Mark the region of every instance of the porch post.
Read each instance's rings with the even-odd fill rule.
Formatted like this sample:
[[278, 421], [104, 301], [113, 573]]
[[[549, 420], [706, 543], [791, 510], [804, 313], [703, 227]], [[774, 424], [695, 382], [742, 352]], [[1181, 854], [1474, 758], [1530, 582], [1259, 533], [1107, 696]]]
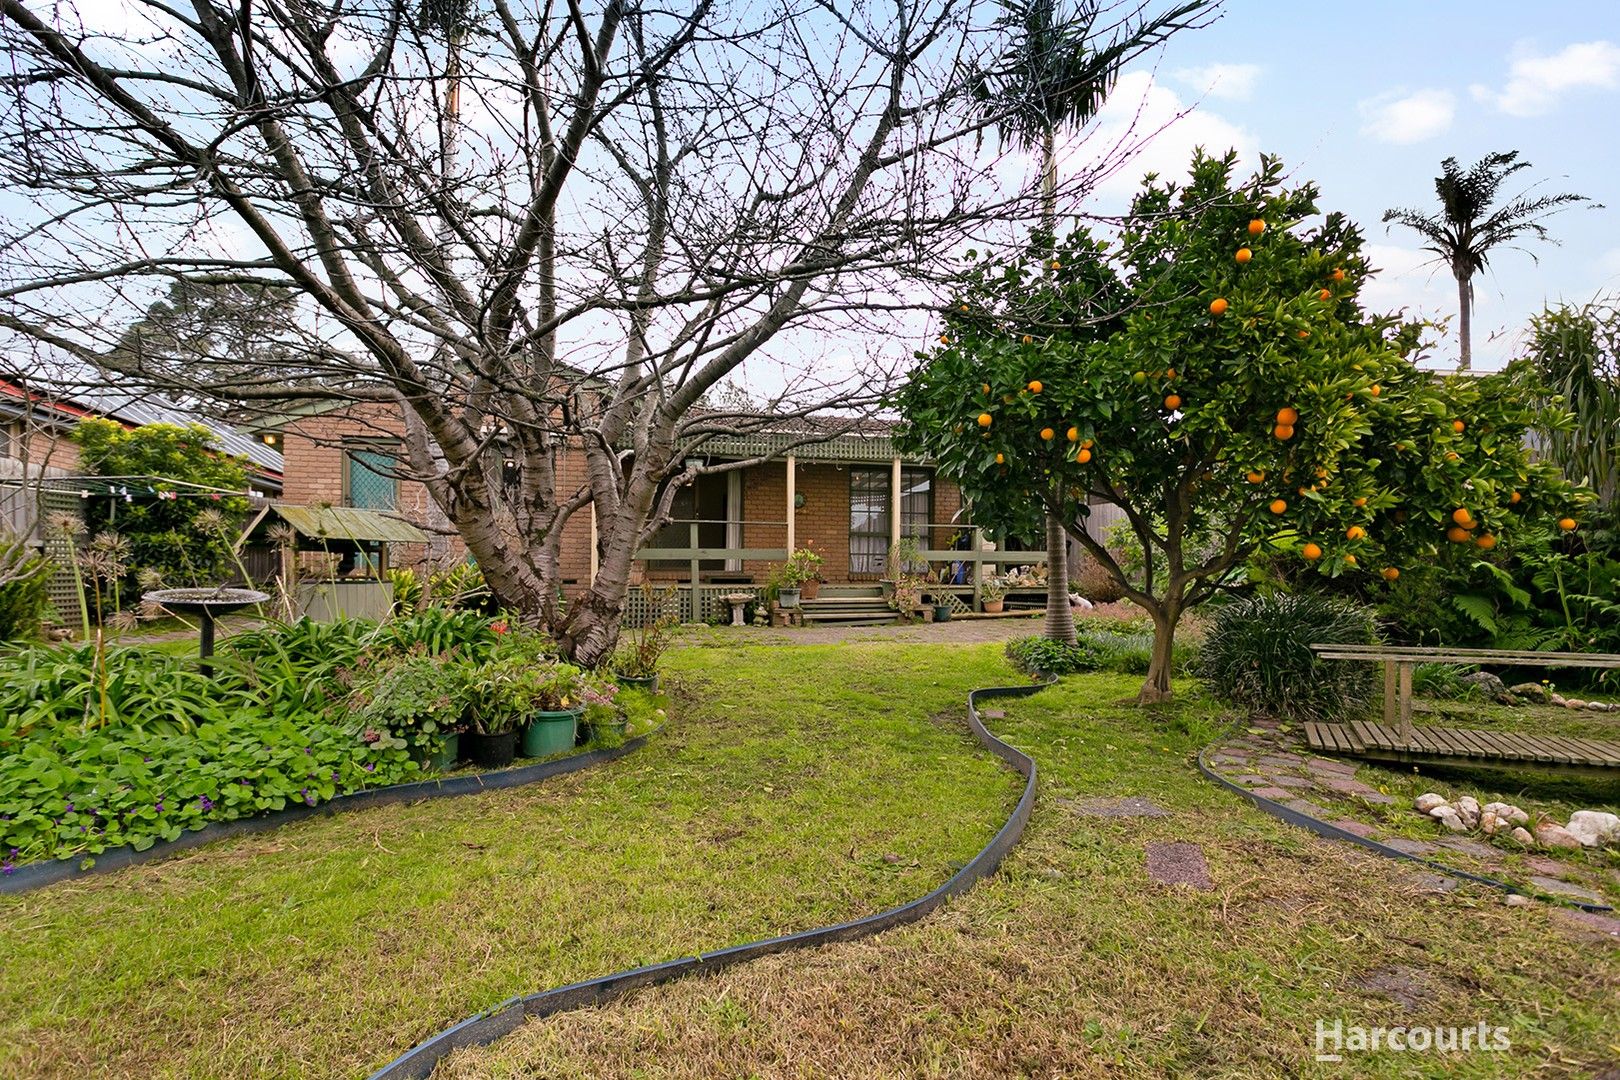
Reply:
[[785, 459], [786, 479], [786, 550], [790, 556], [796, 547], [796, 455], [788, 454]]
[[[695, 519], [689, 523], [688, 537], [690, 552], [690, 621], [701, 622], [699, 590], [700, 568], [700, 558], [697, 550], [699, 546], [699, 523]], [[694, 513], [696, 505], [694, 498]]]
[[[891, 549], [900, 542], [902, 530], [901, 525], [902, 469], [901, 458], [897, 456], [892, 459], [891, 484], [891, 498], [890, 545]], [[891, 575], [895, 568], [890, 568]]]

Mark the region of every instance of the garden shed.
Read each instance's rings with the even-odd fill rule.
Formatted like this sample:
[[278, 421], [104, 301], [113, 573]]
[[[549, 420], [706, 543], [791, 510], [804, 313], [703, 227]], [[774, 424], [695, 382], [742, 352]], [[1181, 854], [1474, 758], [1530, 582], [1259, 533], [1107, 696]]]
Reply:
[[[265, 550], [279, 553], [279, 577], [285, 592], [293, 600], [295, 617], [306, 615], [318, 621], [354, 618], [381, 619], [390, 614], [394, 589], [388, 575], [389, 544], [425, 544], [428, 538], [422, 530], [392, 514], [349, 507], [269, 504], [251, 519], [236, 546], [242, 551]], [[302, 552], [330, 555], [318, 571], [310, 572], [299, 557]]]

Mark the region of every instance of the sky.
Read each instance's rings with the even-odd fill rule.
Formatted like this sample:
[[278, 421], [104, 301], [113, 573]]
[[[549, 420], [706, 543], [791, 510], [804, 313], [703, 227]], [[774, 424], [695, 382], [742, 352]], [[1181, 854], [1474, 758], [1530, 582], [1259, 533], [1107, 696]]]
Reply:
[[[1339, 4], [1231, 0], [1214, 26], [1174, 37], [1164, 50], [1130, 67], [1097, 122], [1101, 138], [1141, 110], [1144, 121], [1166, 121], [1189, 109], [1095, 195], [1091, 209], [1117, 213], [1144, 171], [1183, 174], [1195, 145], [1216, 152], [1236, 147], [1252, 165], [1260, 152], [1279, 155], [1294, 176], [1318, 183], [1324, 210], [1341, 210], [1364, 229], [1372, 263], [1383, 270], [1362, 292], [1369, 308], [1456, 319], [1457, 289], [1448, 271], [1429, 265], [1414, 232], [1380, 224], [1389, 207], [1438, 208], [1432, 184], [1443, 158], [1454, 155], [1466, 166], [1489, 152], [1516, 150], [1532, 164], [1505, 193], [1539, 182], [1538, 191], [1586, 194], [1606, 209], [1571, 209], [1547, 223], [1559, 246], [1530, 241], [1531, 255], [1505, 249], [1476, 282], [1475, 367], [1497, 369], [1515, 355], [1526, 320], [1549, 303], [1585, 301], [1620, 292], [1620, 1], [1547, 0], [1533, 5], [1502, 0], [1375, 0]], [[1437, 343], [1436, 361], [1456, 362], [1455, 330]]]

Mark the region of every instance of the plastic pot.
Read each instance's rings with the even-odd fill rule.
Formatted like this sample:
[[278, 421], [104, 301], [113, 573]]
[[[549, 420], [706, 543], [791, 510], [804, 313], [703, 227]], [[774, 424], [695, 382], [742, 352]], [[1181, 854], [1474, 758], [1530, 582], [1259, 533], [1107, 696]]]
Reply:
[[951, 616], [951, 606], [947, 603], [939, 603], [934, 605], [934, 622], [939, 623], [950, 621]]
[[517, 739], [516, 730], [493, 735], [487, 735], [469, 731], [462, 735], [461, 740], [469, 759], [475, 764], [486, 767], [501, 767], [510, 765], [514, 761]]
[[783, 609], [799, 608], [801, 599], [801, 590], [797, 588], [780, 588], [778, 595], [778, 603]]
[[522, 730], [520, 745], [521, 755], [527, 757], [543, 757], [571, 750], [575, 743], [578, 722], [583, 710], [570, 710], [548, 711], [544, 710], [534, 713]]
[[658, 688], [658, 676], [656, 672], [649, 676], [635, 676], [615, 675], [614, 679], [622, 688], [632, 688], [644, 690], [650, 693], [656, 693]]
[[443, 738], [439, 751], [428, 758], [426, 763], [431, 769], [442, 772], [451, 769], [460, 758], [460, 733], [450, 733]]

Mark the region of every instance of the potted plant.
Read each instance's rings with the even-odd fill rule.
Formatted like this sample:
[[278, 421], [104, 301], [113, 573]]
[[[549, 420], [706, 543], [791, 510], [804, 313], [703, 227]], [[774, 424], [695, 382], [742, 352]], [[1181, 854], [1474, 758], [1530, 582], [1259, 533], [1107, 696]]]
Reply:
[[808, 570], [800, 585], [801, 599], [812, 600], [817, 598], [822, 583], [821, 568], [824, 560], [822, 555], [814, 550], [813, 541], [807, 541], [804, 547], [794, 552], [789, 561], [799, 560]]
[[657, 665], [670, 643], [672, 630], [676, 624], [663, 605], [654, 606], [649, 603], [647, 611], [660, 613], [642, 626], [630, 628], [628, 636], [614, 655], [611, 665], [612, 672], [619, 685], [643, 689], [656, 694], [658, 687]]
[[1007, 586], [1005, 579], [999, 575], [991, 575], [981, 581], [980, 594], [984, 613], [994, 614], [1002, 612]]
[[547, 668], [532, 669], [528, 695], [524, 703], [524, 721], [521, 728], [521, 753], [527, 757], [542, 757], [567, 751], [575, 745], [579, 730], [579, 722], [585, 708], [580, 694], [586, 677], [579, 667], [558, 662]]
[[586, 675], [579, 685], [579, 699], [588, 731], [589, 741], [602, 746], [613, 746], [622, 743], [626, 733], [627, 723], [626, 716], [616, 703], [615, 698], [620, 688], [612, 681]]
[[364, 741], [374, 744], [388, 740], [406, 749], [418, 763], [444, 772], [459, 759], [461, 727], [465, 701], [464, 660], [452, 650], [438, 656], [408, 654], [358, 668], [347, 704], [362, 728]]
[[511, 764], [515, 755], [519, 720], [533, 692], [532, 665], [519, 658], [510, 656], [492, 660], [473, 670], [467, 681], [466, 707], [470, 725], [462, 740], [468, 756], [474, 763], [487, 767], [503, 767]]

